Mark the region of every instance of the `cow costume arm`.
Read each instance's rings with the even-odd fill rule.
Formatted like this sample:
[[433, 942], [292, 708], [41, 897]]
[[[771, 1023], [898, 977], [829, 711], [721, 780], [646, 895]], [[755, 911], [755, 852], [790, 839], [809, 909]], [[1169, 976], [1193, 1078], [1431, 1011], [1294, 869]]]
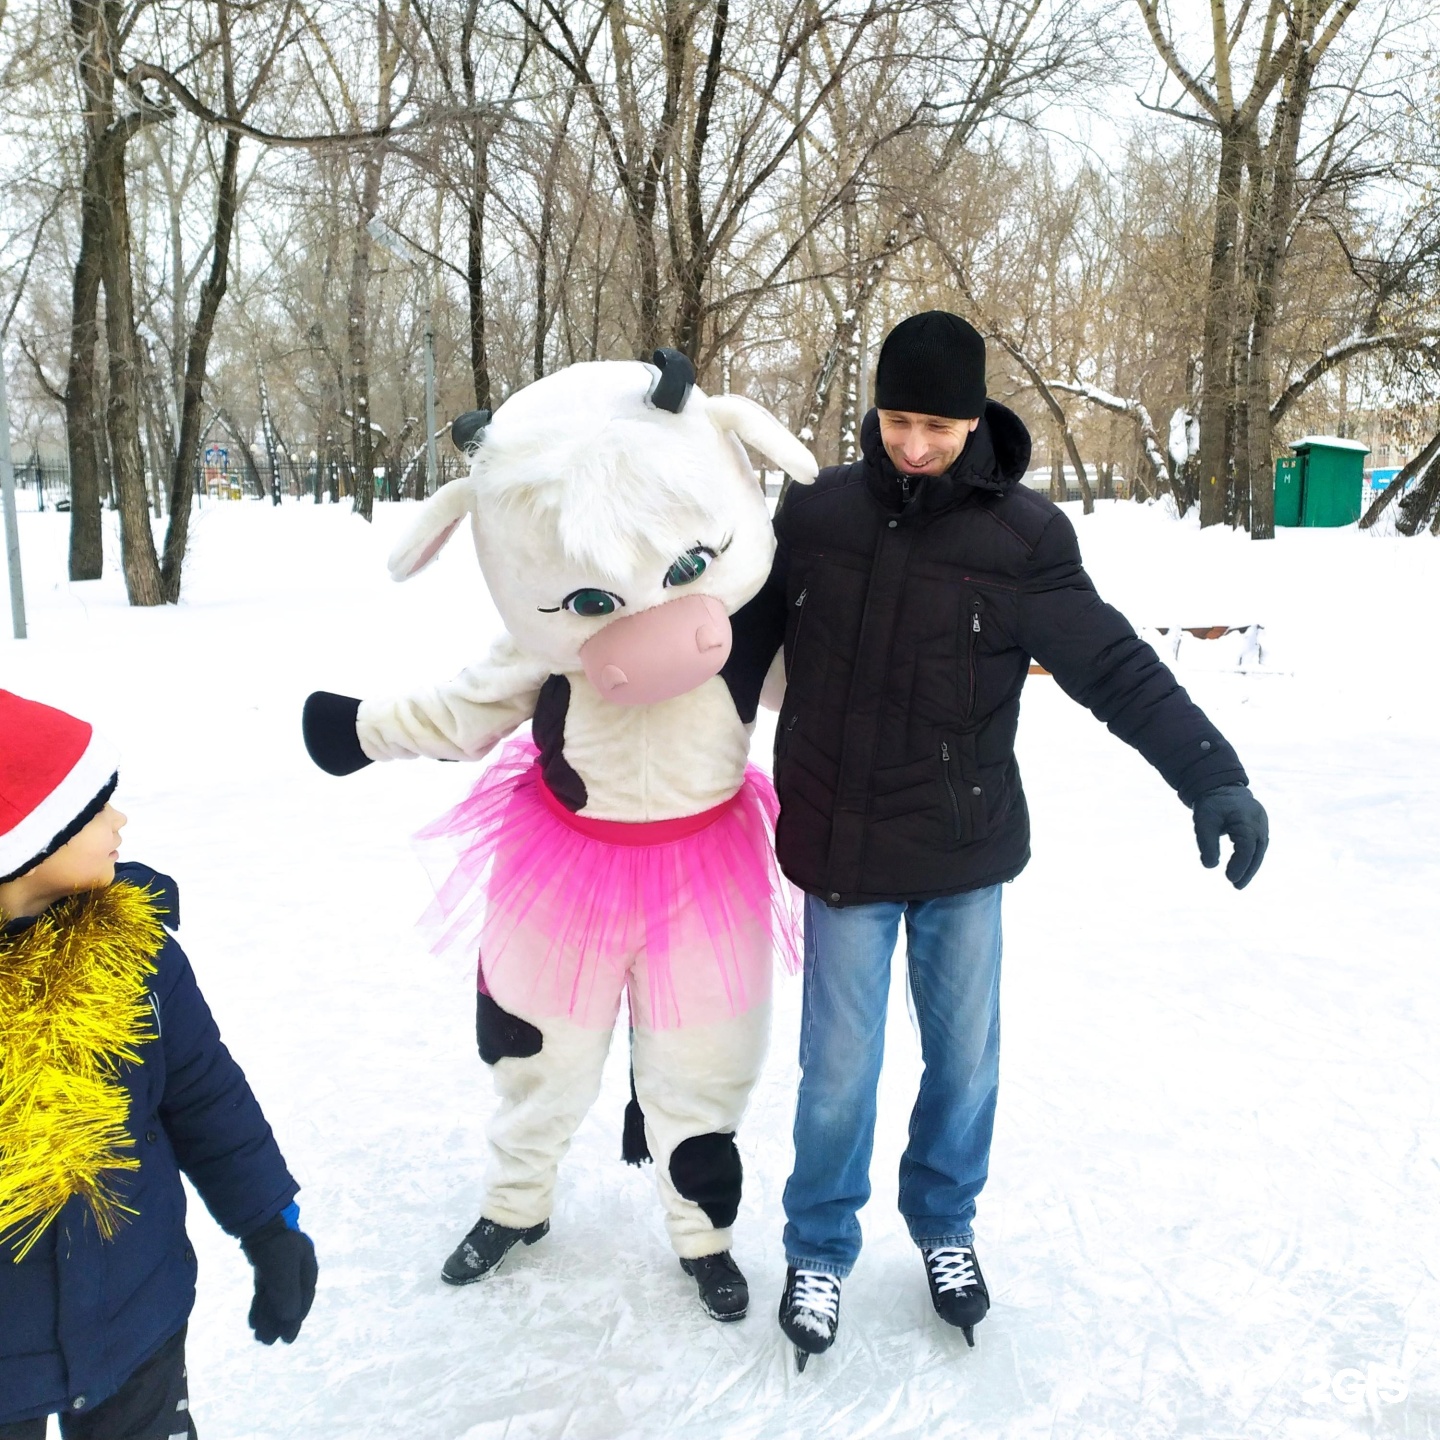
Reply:
[[303, 735], [310, 755], [321, 768], [336, 775], [351, 773], [373, 761], [426, 757], [442, 760], [477, 760], [531, 716], [550, 667], [523, 654], [508, 635], [498, 640], [486, 660], [467, 668], [449, 682], [391, 699], [362, 701], [318, 691], [306, 700]]
[[356, 734], [361, 748], [371, 760], [389, 760], [422, 756], [443, 760], [479, 760], [499, 741], [533, 715], [539, 691], [549, 673], [549, 667], [522, 654], [508, 635], [498, 640], [486, 660], [464, 670], [450, 682], [394, 699], [361, 701], [356, 718]]

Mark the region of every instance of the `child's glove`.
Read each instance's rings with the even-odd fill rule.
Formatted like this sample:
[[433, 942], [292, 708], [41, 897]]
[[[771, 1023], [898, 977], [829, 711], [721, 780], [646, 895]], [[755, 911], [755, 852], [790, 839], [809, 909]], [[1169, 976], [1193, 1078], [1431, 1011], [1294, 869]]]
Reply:
[[298, 1227], [299, 1206], [293, 1205], [241, 1241], [242, 1249], [255, 1270], [255, 1292], [248, 1319], [258, 1341], [271, 1346], [278, 1337], [288, 1344], [295, 1340], [314, 1300], [318, 1270], [313, 1243]]

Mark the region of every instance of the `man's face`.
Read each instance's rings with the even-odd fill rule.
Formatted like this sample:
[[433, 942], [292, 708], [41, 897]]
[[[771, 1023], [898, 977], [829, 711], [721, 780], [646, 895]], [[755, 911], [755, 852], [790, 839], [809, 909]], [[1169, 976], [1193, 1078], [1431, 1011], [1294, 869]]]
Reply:
[[878, 413], [882, 442], [887, 453], [898, 471], [911, 476], [943, 474], [960, 455], [970, 435], [978, 425], [978, 419], [956, 419], [919, 413], [882, 409]]

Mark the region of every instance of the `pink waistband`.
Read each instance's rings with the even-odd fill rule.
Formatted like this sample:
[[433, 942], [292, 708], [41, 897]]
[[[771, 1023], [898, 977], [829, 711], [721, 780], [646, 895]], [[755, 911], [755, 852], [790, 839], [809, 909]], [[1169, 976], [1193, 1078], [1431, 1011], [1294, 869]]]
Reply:
[[735, 804], [740, 792], [718, 805], [697, 814], [647, 822], [624, 822], [580, 816], [566, 808], [546, 785], [537, 760], [535, 770], [536, 789], [546, 807], [568, 827], [589, 838], [612, 844], [632, 846], [648, 846], [675, 842], [696, 834], [713, 824]]

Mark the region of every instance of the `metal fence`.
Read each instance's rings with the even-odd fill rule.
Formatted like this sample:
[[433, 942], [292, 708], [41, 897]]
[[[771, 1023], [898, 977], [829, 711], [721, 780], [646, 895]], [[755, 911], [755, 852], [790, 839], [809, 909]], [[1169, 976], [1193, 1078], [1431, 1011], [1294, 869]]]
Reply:
[[33, 455], [29, 461], [14, 464], [17, 506], [37, 510], [69, 510], [71, 493], [68, 461], [44, 461]]
[[[341, 501], [353, 499], [355, 488], [354, 470], [342, 456], [324, 464], [314, 457], [307, 459], [285, 458], [275, 465], [234, 463], [230, 455], [218, 456], [212, 446], [195, 469], [195, 502], [255, 499], [274, 500], [277, 488], [280, 500]], [[68, 511], [71, 507], [70, 469], [67, 459], [42, 459], [37, 455], [14, 466], [18, 508], [36, 511]], [[423, 461], [418, 465], [376, 467], [375, 496], [379, 502], [422, 498], [420, 488], [424, 483]], [[462, 457], [440, 456], [439, 484], [463, 474], [467, 465]], [[147, 492], [168, 509], [168, 475], [161, 477], [157, 488], [155, 475], [147, 470]], [[113, 508], [113, 494], [106, 499]]]

